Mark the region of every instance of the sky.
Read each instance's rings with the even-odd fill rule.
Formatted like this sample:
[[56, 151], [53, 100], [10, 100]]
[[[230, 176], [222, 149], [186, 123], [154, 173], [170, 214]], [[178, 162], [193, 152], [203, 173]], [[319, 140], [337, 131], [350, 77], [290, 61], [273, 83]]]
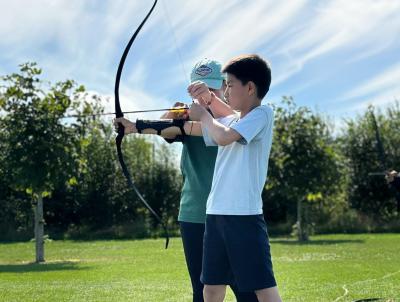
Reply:
[[[120, 86], [121, 107], [124, 111], [170, 107], [175, 101], [191, 102], [186, 90], [192, 65], [204, 57], [216, 59], [223, 63], [235, 56], [246, 53], [256, 53], [270, 62], [272, 70], [272, 82], [270, 91], [263, 102], [278, 104], [283, 96], [292, 96], [298, 105], [307, 106], [331, 118], [337, 125], [363, 111], [370, 104], [382, 108], [400, 98], [400, 0], [350, 0], [318, 1], [292, 0], [288, 1], [258, 0], [247, 1], [241, 0], [159, 0], [155, 10], [136, 39], [129, 54], [124, 68]], [[104, 96], [104, 105], [107, 111], [113, 112], [113, 96], [115, 76], [120, 58], [127, 42], [154, 2], [149, 0], [12, 0], [0, 0], [0, 76], [18, 71], [18, 65], [24, 62], [36, 62], [43, 70], [42, 78], [53, 82], [71, 79], [85, 86], [87, 90]], [[156, 119], [157, 113], [140, 115]]]

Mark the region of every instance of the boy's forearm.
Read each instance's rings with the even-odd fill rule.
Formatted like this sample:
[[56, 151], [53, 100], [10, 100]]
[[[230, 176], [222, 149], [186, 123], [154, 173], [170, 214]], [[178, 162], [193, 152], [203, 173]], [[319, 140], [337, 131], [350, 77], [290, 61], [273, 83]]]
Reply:
[[223, 146], [228, 145], [240, 139], [241, 135], [237, 132], [231, 128], [227, 127], [216, 120], [207, 112], [207, 114], [204, 114], [201, 120], [203, 127], [206, 127], [210, 135], [216, 144]]
[[235, 113], [230, 106], [220, 99], [218, 97], [214, 96], [209, 107], [215, 118], [223, 117], [226, 116], [231, 115]]

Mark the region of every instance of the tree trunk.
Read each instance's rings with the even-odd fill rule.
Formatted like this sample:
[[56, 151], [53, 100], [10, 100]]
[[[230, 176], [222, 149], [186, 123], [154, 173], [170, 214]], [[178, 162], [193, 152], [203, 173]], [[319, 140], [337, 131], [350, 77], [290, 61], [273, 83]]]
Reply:
[[303, 228], [302, 237], [302, 241], [308, 241], [309, 239], [310, 227], [309, 210], [309, 204], [307, 203], [306, 202], [305, 207], [303, 206], [304, 217], [303, 222]]
[[297, 203], [297, 230], [298, 240], [301, 241], [302, 241], [302, 209], [301, 200], [298, 200]]
[[303, 201], [299, 200], [297, 202], [297, 233], [299, 242], [308, 241], [308, 234], [307, 221], [303, 221], [302, 217], [303, 215], [303, 209], [302, 202]]
[[36, 255], [36, 263], [44, 262], [44, 227], [43, 206], [43, 199], [41, 193], [40, 193], [34, 210], [35, 212], [35, 233]]

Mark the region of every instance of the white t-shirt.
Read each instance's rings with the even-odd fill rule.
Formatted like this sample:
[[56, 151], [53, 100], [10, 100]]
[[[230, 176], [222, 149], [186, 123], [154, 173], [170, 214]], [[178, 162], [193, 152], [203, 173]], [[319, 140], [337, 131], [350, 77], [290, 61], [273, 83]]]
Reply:
[[[242, 139], [227, 146], [219, 146], [214, 172], [211, 190], [207, 202], [206, 214], [229, 215], [251, 215], [262, 214], [262, 201], [261, 194], [265, 184], [268, 167], [268, 162], [272, 141], [274, 118], [274, 113], [270, 106], [263, 105], [255, 108], [251, 111], [242, 119], [237, 115], [233, 115], [218, 119], [219, 122], [237, 131], [242, 137]], [[217, 144], [212, 139], [206, 127], [202, 127], [205, 144], [209, 146]]]

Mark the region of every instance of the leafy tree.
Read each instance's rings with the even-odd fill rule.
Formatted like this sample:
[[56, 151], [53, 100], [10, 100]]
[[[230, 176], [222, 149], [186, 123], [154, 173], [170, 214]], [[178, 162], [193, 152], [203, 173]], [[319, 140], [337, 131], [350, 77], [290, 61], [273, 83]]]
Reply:
[[[0, 89], [0, 107], [3, 113], [0, 117], [0, 161], [0, 196], [2, 203], [0, 228], [2, 238], [15, 238], [35, 222], [35, 236], [37, 247], [37, 262], [44, 261], [43, 242], [44, 217], [50, 231], [62, 237], [65, 232], [74, 235], [92, 236], [148, 236], [155, 223], [135, 194], [127, 185], [116, 157], [114, 139], [115, 135], [109, 121], [95, 118], [96, 114], [103, 113], [100, 97], [86, 92], [72, 81], [65, 81], [52, 85], [39, 79], [41, 71], [33, 62], [21, 65], [20, 72], [2, 77]], [[124, 139], [124, 152], [126, 156], [126, 162], [138, 187], [155, 210], [164, 216], [163, 219], [171, 221], [175, 217], [178, 210], [181, 179], [172, 159], [172, 153], [162, 144], [157, 152], [152, 143], [142, 136], [129, 136]], [[33, 220], [29, 213], [32, 203], [37, 217]]]
[[[348, 190], [350, 205], [365, 215], [370, 216], [376, 220], [387, 221], [394, 217], [396, 210], [396, 203], [395, 196], [386, 183], [383, 175], [372, 175], [376, 172], [383, 173], [385, 168], [383, 166], [374, 124], [371, 113], [372, 107], [361, 115], [351, 120], [346, 120], [347, 128], [345, 133], [341, 137], [341, 145], [344, 153], [348, 159], [349, 171], [349, 177]], [[387, 167], [387, 169], [400, 167], [400, 152], [398, 147], [400, 144], [400, 116], [399, 103], [395, 102], [393, 105], [388, 107], [385, 114], [380, 111], [373, 113], [377, 123], [381, 143], [384, 147], [383, 151]]]
[[76, 149], [78, 144], [73, 129], [63, 124], [62, 119], [65, 113], [72, 103], [72, 97], [83, 91], [83, 87], [74, 88], [74, 82], [69, 80], [57, 83], [44, 92], [40, 78], [41, 70], [34, 63], [20, 64], [20, 73], [15, 73], [2, 77], [2, 81], [0, 97], [0, 105], [5, 114], [1, 117], [2, 137], [7, 143], [3, 147], [5, 161], [3, 169], [7, 171], [11, 186], [16, 190], [25, 192], [30, 195], [35, 209], [36, 262], [44, 262], [44, 236], [43, 197], [50, 196], [55, 187], [61, 183], [73, 182], [73, 174], [77, 157]]
[[338, 163], [338, 155], [335, 150], [332, 138], [327, 124], [319, 115], [312, 113], [307, 107], [297, 107], [292, 98], [284, 97], [281, 107], [276, 108], [274, 139], [271, 154], [269, 176], [264, 194], [265, 206], [268, 220], [296, 217], [297, 221], [294, 227], [299, 240], [307, 240], [313, 224], [312, 218], [309, 213], [310, 209], [320, 206], [325, 203], [329, 202], [331, 196], [335, 194], [339, 188], [340, 170]]

